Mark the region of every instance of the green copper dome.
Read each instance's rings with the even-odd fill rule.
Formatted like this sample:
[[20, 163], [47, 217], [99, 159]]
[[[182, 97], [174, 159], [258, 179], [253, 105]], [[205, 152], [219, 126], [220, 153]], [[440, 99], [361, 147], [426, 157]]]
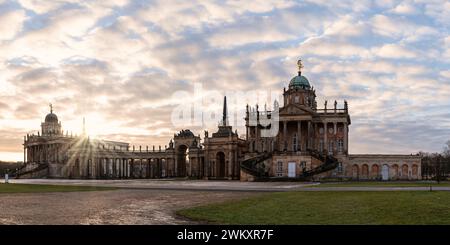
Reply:
[[305, 76], [299, 75], [291, 79], [290, 83], [289, 84], [289, 88], [294, 88], [309, 89], [311, 87], [309, 82], [307, 78]]

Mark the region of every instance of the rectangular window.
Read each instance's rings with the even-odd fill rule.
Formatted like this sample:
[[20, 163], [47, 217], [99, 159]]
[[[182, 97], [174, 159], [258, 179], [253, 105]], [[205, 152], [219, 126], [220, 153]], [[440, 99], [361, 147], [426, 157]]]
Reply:
[[276, 170], [276, 174], [278, 177], [282, 177], [283, 175], [283, 162], [279, 161], [280, 162], [277, 162]]
[[333, 142], [329, 142], [328, 151], [328, 152], [330, 155], [333, 154]]
[[302, 169], [306, 168], [306, 161], [301, 161], [300, 166], [301, 170]]
[[294, 134], [293, 141], [293, 151], [295, 152], [299, 150], [298, 143], [298, 139], [297, 134]]
[[343, 141], [344, 140], [340, 139], [338, 141], [338, 149], [339, 153], [342, 153], [344, 150], [344, 146]]
[[319, 144], [319, 151], [322, 152], [324, 151], [324, 140], [322, 139], [320, 139]]

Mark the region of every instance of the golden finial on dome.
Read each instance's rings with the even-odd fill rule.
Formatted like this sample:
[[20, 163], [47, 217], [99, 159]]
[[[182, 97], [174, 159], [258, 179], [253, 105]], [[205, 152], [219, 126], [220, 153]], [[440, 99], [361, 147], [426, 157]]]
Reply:
[[298, 73], [300, 77], [302, 69], [303, 67], [304, 69], [303, 63], [302, 65], [302, 61], [300, 58], [297, 63], [298, 69]]

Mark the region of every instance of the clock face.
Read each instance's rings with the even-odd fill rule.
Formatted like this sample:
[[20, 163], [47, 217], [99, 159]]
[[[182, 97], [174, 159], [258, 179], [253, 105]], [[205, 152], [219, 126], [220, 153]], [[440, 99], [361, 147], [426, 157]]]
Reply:
[[329, 133], [333, 133], [333, 128], [329, 128], [328, 131]]

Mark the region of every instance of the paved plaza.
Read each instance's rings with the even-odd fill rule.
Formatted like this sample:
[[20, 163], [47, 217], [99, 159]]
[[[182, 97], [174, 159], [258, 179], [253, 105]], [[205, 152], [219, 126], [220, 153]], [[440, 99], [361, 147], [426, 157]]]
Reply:
[[175, 215], [175, 210], [193, 206], [253, 196], [256, 193], [234, 192], [177, 191], [167, 190], [163, 191], [155, 190], [141, 190], [122, 189], [110, 191], [76, 192], [30, 193], [0, 194], [0, 208], [2, 212], [0, 216], [0, 224], [131, 224], [196, 224], [196, 222], [184, 219]]
[[[429, 191], [429, 187], [322, 187], [317, 183], [285, 182], [250, 182], [228, 181], [176, 180], [79, 180], [41, 179], [13, 179], [10, 183], [43, 184], [85, 186], [116, 187], [120, 189], [107, 191], [69, 192], [37, 193], [20, 193], [0, 194], [0, 224], [196, 224], [197, 222], [177, 216], [175, 212], [180, 209], [230, 200], [236, 200], [253, 196], [268, 192], [301, 191]], [[433, 187], [433, 190], [450, 191], [450, 187]]]

